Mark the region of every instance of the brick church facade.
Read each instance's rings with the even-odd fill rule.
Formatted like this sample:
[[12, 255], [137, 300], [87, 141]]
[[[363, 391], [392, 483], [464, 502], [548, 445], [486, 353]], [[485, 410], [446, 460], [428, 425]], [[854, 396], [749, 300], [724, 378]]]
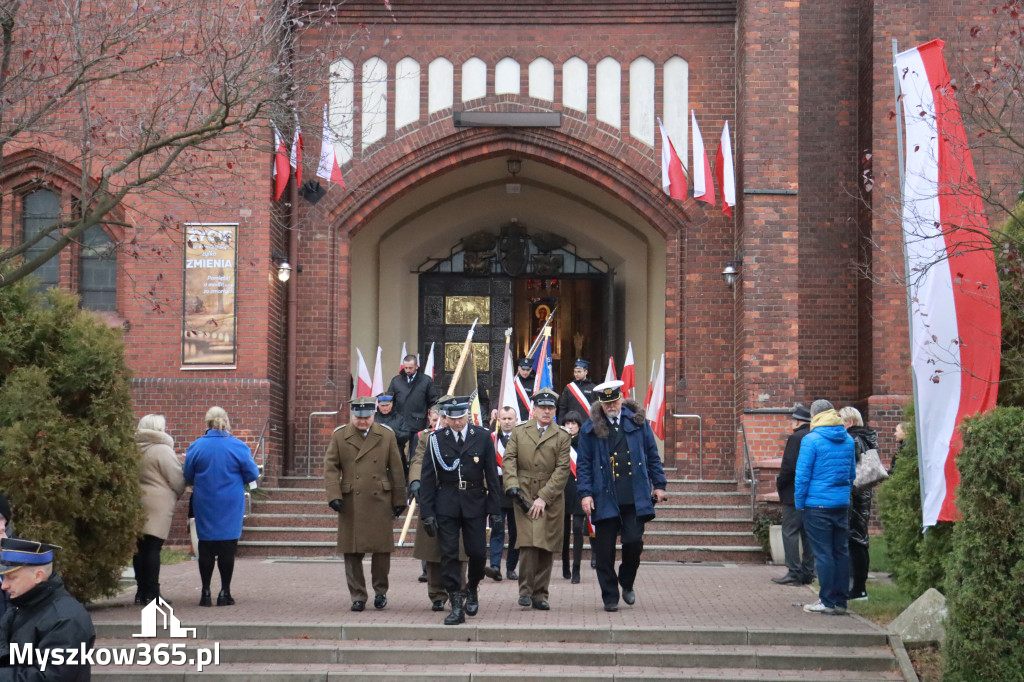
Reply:
[[[107, 316], [125, 328], [137, 413], [163, 412], [180, 447], [201, 433], [202, 414], [213, 403], [226, 407], [238, 436], [260, 450], [269, 478], [318, 472], [330, 430], [347, 417], [330, 414], [349, 398], [357, 347], [371, 366], [377, 345], [382, 347], [385, 382], [397, 372], [402, 343], [423, 358], [434, 343], [439, 379], [445, 375], [444, 348], [465, 338], [466, 321], [450, 317], [449, 300], [485, 301], [489, 317], [473, 339], [482, 345], [481, 385], [495, 384], [508, 326], [517, 355], [528, 345], [536, 313], [557, 304], [556, 374], [565, 378], [577, 353], [589, 357], [599, 378], [612, 354], [620, 366], [632, 343], [641, 394], [653, 362], [664, 353], [667, 412], [701, 417], [666, 420], [665, 456], [685, 478], [743, 479], [747, 460], [778, 457], [793, 403], [824, 397], [860, 408], [887, 448], [911, 392], [901, 238], [891, 207], [897, 188], [891, 40], [906, 48], [939, 36], [953, 54], [966, 26], [991, 20], [985, 3], [859, 1], [834, 3], [735, 1], [548, 3], [380, 2], [342, 4], [336, 22], [302, 35], [299, 48], [324, 50], [365, 28], [362, 42], [339, 52], [325, 70], [321, 102], [329, 103], [346, 189], [333, 185], [313, 204], [290, 185], [281, 201], [272, 202], [268, 154], [250, 153], [218, 206], [199, 215], [146, 198], [148, 213], [176, 215], [197, 223], [236, 223], [233, 362], [205, 367], [183, 363], [182, 307], [191, 305], [179, 289], [185, 229], [165, 232], [136, 259], [121, 258]], [[705, 203], [671, 200], [660, 188], [661, 140], [655, 120], [660, 116], [689, 167], [692, 109], [711, 158], [728, 121], [736, 161], [737, 203], [731, 218]], [[77, 289], [83, 264], [72, 249], [61, 254], [55, 275], [62, 286]], [[2, 180], [13, 188], [35, 173], [30, 151]], [[20, 231], [17, 205], [3, 214], [3, 238], [8, 245]], [[304, 176], [314, 177], [319, 140], [308, 135]], [[319, 130], [321, 110], [299, 112], [306, 132]], [[730, 261], [741, 273], [734, 287], [727, 287], [720, 274]], [[275, 277], [281, 259], [294, 268], [287, 284]], [[510, 260], [508, 244], [523, 250]]]

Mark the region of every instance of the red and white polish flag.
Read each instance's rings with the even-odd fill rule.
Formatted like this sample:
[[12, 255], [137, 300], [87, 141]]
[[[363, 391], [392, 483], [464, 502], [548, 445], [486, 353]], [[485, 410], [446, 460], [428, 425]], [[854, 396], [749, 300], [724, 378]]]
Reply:
[[722, 193], [722, 211], [727, 216], [732, 217], [732, 208], [736, 203], [735, 174], [728, 120], [724, 125], [719, 147], [716, 155], [715, 176]]
[[634, 393], [636, 377], [635, 369], [635, 365], [631, 343], [629, 342], [623, 370], [621, 376], [621, 380], [625, 383], [621, 389], [622, 395], [626, 398], [631, 398], [635, 397]]
[[617, 380], [614, 358], [614, 356], [610, 356], [608, 366], [605, 377], [604, 382], [612, 381]]
[[658, 373], [653, 383], [650, 402], [647, 417], [649, 421], [653, 432], [659, 439], [664, 440], [665, 434], [665, 412], [664, 395], [665, 391], [664, 368], [664, 354], [662, 354]]
[[274, 201], [279, 200], [286, 186], [290, 176], [289, 165], [289, 152], [276, 125], [273, 121], [270, 122], [274, 133], [274, 150], [275, 148], [273, 171], [272, 176], [274, 180]]
[[372, 380], [361, 352], [357, 347], [357, 366], [355, 374], [356, 382], [355, 392], [353, 397], [366, 397], [372, 395]]
[[696, 119], [695, 113], [691, 110], [692, 121], [693, 165], [694, 199], [715, 206], [715, 194], [710, 164]]
[[427, 358], [426, 363], [423, 370], [425, 375], [429, 376], [433, 381], [434, 377], [434, 342], [432, 342]]
[[916, 413], [918, 450], [922, 482], [922, 514], [924, 526], [957, 519], [956, 490], [960, 478], [955, 461], [963, 443], [958, 429], [965, 418], [995, 406], [999, 377], [1001, 345], [1000, 296], [985, 209], [982, 202], [959, 108], [942, 53], [943, 41], [935, 40], [899, 54], [896, 61], [906, 129], [906, 159], [903, 204], [903, 225], [907, 254], [907, 282], [911, 308], [911, 354], [917, 396]]
[[662, 179], [663, 191], [674, 199], [685, 201], [687, 197], [688, 185], [684, 168], [680, 159], [664, 127], [660, 118], [657, 119], [661, 135]]
[[302, 181], [303, 138], [297, 114], [295, 117], [295, 126], [293, 143], [290, 156], [290, 165], [295, 174], [296, 180], [296, 184], [301, 185]]
[[331, 183], [338, 184], [344, 189], [345, 185], [337, 159], [332, 132], [329, 123], [328, 108], [325, 103], [324, 110], [322, 140], [322, 144], [317, 172], [317, 176]]
[[375, 367], [371, 387], [371, 395], [375, 397], [384, 392], [383, 380], [384, 381], [382, 366], [382, 348], [378, 346], [375, 362]]

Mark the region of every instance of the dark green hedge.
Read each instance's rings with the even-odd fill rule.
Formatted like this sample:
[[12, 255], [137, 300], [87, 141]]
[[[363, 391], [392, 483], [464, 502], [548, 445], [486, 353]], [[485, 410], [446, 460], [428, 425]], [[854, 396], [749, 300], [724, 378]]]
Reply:
[[43, 297], [31, 291], [27, 282], [0, 288], [0, 488], [12, 503], [15, 531], [22, 537], [61, 545], [56, 564], [70, 591], [84, 601], [115, 591], [123, 567], [129, 562], [142, 521], [138, 482], [138, 453], [134, 438], [134, 419], [130, 389], [130, 372], [125, 363], [121, 336], [93, 315], [78, 308], [76, 297], [52, 290]]
[[888, 556], [894, 580], [905, 593], [915, 598], [931, 587], [941, 587], [945, 576], [944, 561], [950, 550], [953, 525], [942, 521], [923, 535], [919, 472], [913, 410], [912, 404], [906, 417], [911, 426], [907, 429], [904, 448], [897, 453], [895, 466], [889, 478], [879, 487], [878, 498], [879, 511], [885, 535]]
[[958, 458], [961, 480], [958, 492], [958, 508], [963, 518], [955, 526], [945, 587], [948, 610], [945, 677], [946, 682], [985, 680], [996, 682], [1024, 680], [1024, 409], [1001, 407], [966, 422], [962, 429], [964, 446]]

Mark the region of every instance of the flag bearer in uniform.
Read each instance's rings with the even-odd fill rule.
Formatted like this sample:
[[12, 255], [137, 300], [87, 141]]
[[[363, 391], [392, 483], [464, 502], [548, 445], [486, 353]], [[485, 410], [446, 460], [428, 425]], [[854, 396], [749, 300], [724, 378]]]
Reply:
[[570, 434], [554, 423], [558, 394], [546, 388], [534, 393], [534, 418], [515, 427], [504, 453], [504, 483], [507, 494], [513, 497], [523, 496], [530, 505], [525, 511], [520, 506], [515, 509], [517, 529], [517, 547], [520, 551], [519, 605], [548, 611], [549, 586], [553, 561], [553, 553], [561, 549], [563, 532], [564, 491], [570, 468]]
[[558, 422], [562, 425], [567, 414], [571, 411], [576, 411], [583, 415], [589, 414], [590, 408], [594, 398], [593, 394], [594, 382], [589, 379], [589, 362], [583, 359], [577, 359], [574, 364], [573, 374], [574, 380], [567, 385], [559, 397], [557, 413]]
[[[437, 535], [440, 549], [442, 576], [452, 607], [451, 613], [443, 620], [446, 625], [464, 624], [466, 615], [475, 616], [479, 608], [478, 589], [487, 561], [486, 524], [488, 514], [500, 512], [500, 491], [494, 446], [489, 430], [468, 423], [469, 404], [462, 399], [458, 403], [448, 407], [448, 428], [430, 434], [421, 474], [420, 497], [424, 530], [429, 535]], [[467, 590], [462, 591], [459, 555], [459, 539], [461, 535], [468, 560]]]

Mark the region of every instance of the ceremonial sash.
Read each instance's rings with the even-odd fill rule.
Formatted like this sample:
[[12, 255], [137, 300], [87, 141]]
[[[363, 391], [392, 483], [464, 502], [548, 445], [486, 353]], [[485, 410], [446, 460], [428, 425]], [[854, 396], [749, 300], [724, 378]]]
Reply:
[[568, 388], [580, 405], [582, 409], [581, 415], [585, 420], [590, 412], [591, 406], [586, 399], [585, 394], [575, 382], [571, 382], [568, 386]]
[[570, 447], [570, 470], [574, 478], [577, 477], [577, 453], [574, 447]]
[[[532, 414], [533, 404], [521, 382], [519, 376], [516, 376], [514, 380], [514, 386], [518, 397], [527, 408], [528, 412]], [[523, 421], [529, 420], [530, 416], [520, 415], [520, 419]]]
[[499, 476], [503, 474], [503, 455], [505, 447], [497, 432], [492, 432], [491, 434], [495, 449], [497, 466], [497, 472]]

